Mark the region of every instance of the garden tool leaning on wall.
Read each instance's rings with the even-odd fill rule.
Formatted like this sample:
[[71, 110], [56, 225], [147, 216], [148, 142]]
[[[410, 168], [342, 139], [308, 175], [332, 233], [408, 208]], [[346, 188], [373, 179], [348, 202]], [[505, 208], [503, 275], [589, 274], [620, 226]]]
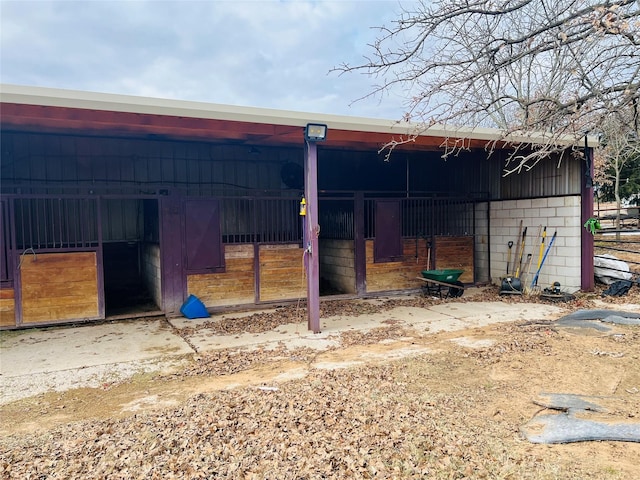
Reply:
[[538, 285], [538, 279], [543, 266], [548, 255], [552, 247], [554, 242], [557, 235], [557, 231], [555, 231], [547, 247], [541, 260], [537, 271], [531, 284], [532, 293], [540, 293], [540, 288]]
[[[525, 241], [527, 230], [526, 226], [522, 232], [522, 237], [518, 239], [518, 245], [516, 253], [517, 261], [514, 258], [514, 268], [516, 263], [517, 263], [514, 276], [508, 276], [502, 279], [501, 285], [500, 294], [513, 294], [522, 295], [523, 291], [522, 283], [519, 277], [520, 271], [522, 267], [522, 262], [525, 246]], [[509, 258], [510, 256], [510, 247], [509, 248]], [[521, 223], [521, 230], [522, 228], [522, 221]]]

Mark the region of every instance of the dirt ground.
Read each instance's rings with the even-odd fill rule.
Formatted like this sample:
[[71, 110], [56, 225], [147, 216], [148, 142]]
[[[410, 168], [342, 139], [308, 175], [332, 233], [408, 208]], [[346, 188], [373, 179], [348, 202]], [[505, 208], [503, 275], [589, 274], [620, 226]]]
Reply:
[[[601, 396], [611, 407], [597, 418], [611, 423], [640, 422], [640, 327], [618, 326], [606, 333], [591, 329], [560, 328], [548, 321], [511, 323], [453, 332], [432, 333], [413, 329], [409, 323], [393, 322], [372, 331], [343, 333], [339, 347], [320, 352], [308, 349], [261, 351], [231, 350], [193, 356], [180, 371], [170, 374], [142, 374], [124, 382], [35, 396], [0, 406], [0, 473], [2, 478], [375, 478], [634, 479], [639, 477], [640, 442], [590, 442], [548, 445], [533, 444], [523, 438], [521, 427], [538, 415], [550, 412], [534, 402], [544, 392]], [[602, 286], [595, 293], [582, 295], [563, 305], [568, 311], [587, 308], [640, 309], [640, 287], [634, 286], [624, 298], [601, 298]], [[251, 328], [267, 329], [292, 321], [290, 310], [259, 317], [228, 320], [213, 327], [229, 335]], [[368, 315], [403, 303], [391, 302], [365, 307], [363, 303], [323, 303], [324, 314]], [[639, 253], [614, 251], [617, 258], [640, 263]], [[640, 243], [608, 244], [603, 246], [640, 251]], [[494, 291], [486, 301], [521, 302], [519, 297], [501, 298]], [[411, 307], [434, 301], [416, 299]], [[595, 253], [610, 253], [598, 246]]]
[[[591, 329], [561, 328], [543, 320], [536, 322], [515, 322], [462, 331], [433, 333], [413, 330], [410, 325], [392, 322], [374, 331], [344, 333], [340, 347], [328, 350], [223, 351], [195, 356], [182, 371], [170, 374], [143, 374], [123, 383], [38, 395], [0, 407], [0, 478], [254, 478], [313, 479], [317, 478], [554, 479], [636, 479], [640, 470], [640, 442], [590, 442], [548, 445], [533, 444], [523, 438], [521, 427], [546, 409], [533, 402], [543, 392], [604, 396], [616, 403], [599, 418], [609, 422], [640, 422], [640, 327], [619, 325], [607, 333]], [[601, 298], [596, 294], [582, 295], [565, 305], [567, 310], [604, 307], [640, 310], [640, 288], [634, 287], [624, 299]], [[516, 302], [524, 300], [487, 295], [494, 301]], [[311, 362], [315, 367], [303, 377]]]

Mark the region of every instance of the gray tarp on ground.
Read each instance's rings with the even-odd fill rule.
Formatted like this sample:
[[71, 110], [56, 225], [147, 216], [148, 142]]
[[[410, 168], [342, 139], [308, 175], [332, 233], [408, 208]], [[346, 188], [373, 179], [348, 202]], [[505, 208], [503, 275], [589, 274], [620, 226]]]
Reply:
[[[623, 407], [624, 400], [617, 397], [576, 395], [572, 394], [542, 393], [533, 402], [538, 405], [551, 409], [562, 410], [562, 412], [535, 416], [526, 424], [521, 427], [521, 432], [528, 441], [535, 443], [551, 444], [556, 443], [569, 443], [585, 441], [619, 441], [640, 442], [640, 423], [599, 421], [583, 418], [591, 412], [606, 412], [610, 410], [616, 411]], [[610, 408], [603, 407], [601, 403], [608, 404]]]
[[581, 410], [599, 412], [604, 412], [607, 410], [596, 402], [609, 397], [586, 396], [571, 394], [545, 393], [541, 393], [533, 402], [538, 405], [551, 409], [566, 411], [577, 410]]
[[640, 313], [611, 310], [579, 310], [556, 320], [555, 325], [567, 327], [588, 328], [593, 328], [602, 331], [607, 331], [611, 329], [607, 326], [603, 325], [599, 322], [611, 323], [621, 325], [640, 325]]
[[620, 423], [609, 423], [599, 422], [578, 418], [569, 413], [562, 413], [558, 414], [538, 415], [520, 429], [527, 440], [533, 443], [551, 444], [556, 443], [569, 443], [585, 441], [619, 441], [640, 442], [640, 424]]

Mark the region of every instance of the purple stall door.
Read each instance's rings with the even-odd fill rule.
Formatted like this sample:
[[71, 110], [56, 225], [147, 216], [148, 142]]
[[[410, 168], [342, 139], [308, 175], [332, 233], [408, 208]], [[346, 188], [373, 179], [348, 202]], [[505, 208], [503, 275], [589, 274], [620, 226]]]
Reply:
[[385, 262], [396, 261], [402, 257], [401, 215], [401, 208], [399, 200], [376, 200], [375, 227], [374, 262]]
[[185, 201], [185, 242], [186, 272], [191, 273], [211, 273], [224, 271], [224, 250], [222, 242], [220, 222], [220, 209], [219, 202], [214, 199], [190, 199]]
[[169, 314], [178, 312], [185, 298], [186, 288], [186, 278], [183, 268], [183, 246], [182, 242], [183, 228], [182, 202], [179, 197], [168, 196], [161, 199], [160, 209], [161, 223], [160, 235], [162, 290], [162, 306], [165, 313]]

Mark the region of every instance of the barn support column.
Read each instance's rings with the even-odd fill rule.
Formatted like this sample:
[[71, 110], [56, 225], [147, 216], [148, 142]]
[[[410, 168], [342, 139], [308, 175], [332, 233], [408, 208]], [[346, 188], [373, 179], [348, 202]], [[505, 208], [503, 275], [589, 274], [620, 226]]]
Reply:
[[319, 234], [318, 215], [317, 163], [317, 144], [305, 138], [304, 161], [306, 212], [303, 233], [304, 261], [307, 279], [307, 299], [308, 329], [320, 334], [319, 309], [319, 246], [318, 238]]
[[[585, 136], [585, 162], [583, 162], [583, 169], [584, 177], [581, 183], [581, 224], [584, 225], [593, 215], [593, 200], [594, 196], [593, 185], [593, 148], [587, 147], [587, 139]], [[584, 291], [593, 291], [595, 282], [594, 277], [594, 240], [593, 235], [585, 228], [581, 228], [581, 289]]]

